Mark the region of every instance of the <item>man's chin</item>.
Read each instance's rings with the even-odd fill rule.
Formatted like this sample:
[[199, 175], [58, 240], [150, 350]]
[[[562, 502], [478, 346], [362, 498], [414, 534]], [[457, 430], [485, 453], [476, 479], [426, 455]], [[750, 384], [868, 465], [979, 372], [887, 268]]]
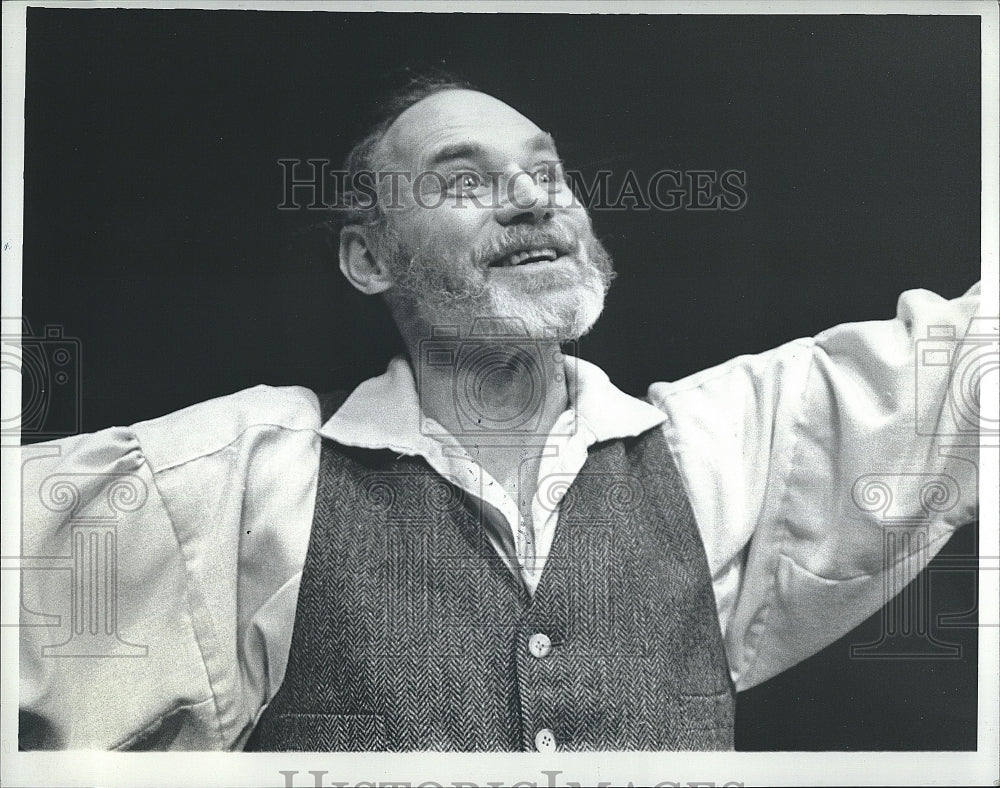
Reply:
[[603, 311], [604, 291], [598, 284], [588, 288], [577, 281], [574, 287], [562, 287], [523, 292], [518, 289], [489, 287], [481, 298], [454, 301], [449, 303], [423, 301], [416, 306], [416, 312], [427, 326], [448, 326], [458, 328], [460, 336], [468, 338], [477, 324], [504, 325], [504, 335], [519, 335], [532, 340], [569, 341], [578, 339], [589, 331]]
[[498, 288], [493, 294], [489, 317], [508, 319], [513, 323], [524, 327], [525, 334], [532, 339], [542, 340], [573, 341], [586, 334], [597, 320], [603, 310], [604, 300], [604, 289], [595, 282], [590, 286], [583, 285], [577, 278], [570, 287], [553, 284], [547, 288], [539, 288], [531, 292], [524, 292], [517, 288]]

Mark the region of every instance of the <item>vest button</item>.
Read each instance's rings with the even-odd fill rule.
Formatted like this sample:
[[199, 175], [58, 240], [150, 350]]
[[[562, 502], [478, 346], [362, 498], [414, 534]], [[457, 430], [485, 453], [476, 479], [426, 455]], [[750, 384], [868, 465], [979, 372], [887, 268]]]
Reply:
[[529, 638], [528, 645], [530, 653], [535, 657], [540, 659], [545, 657], [550, 653], [552, 644], [550, 638], [546, 635], [542, 633], [536, 633]]
[[555, 735], [551, 729], [545, 728], [538, 731], [535, 736], [535, 743], [536, 749], [540, 752], [552, 752], [557, 749], [557, 745]]

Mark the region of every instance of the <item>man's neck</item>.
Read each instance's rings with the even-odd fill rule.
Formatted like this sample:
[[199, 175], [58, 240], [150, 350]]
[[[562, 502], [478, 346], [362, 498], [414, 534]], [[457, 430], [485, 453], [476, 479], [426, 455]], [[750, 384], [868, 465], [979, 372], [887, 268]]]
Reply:
[[528, 340], [479, 342], [457, 339], [453, 341], [426, 343], [411, 350], [410, 359], [413, 366], [423, 413], [438, 422], [474, 455], [487, 451], [540, 445], [544, 442], [556, 421], [569, 405], [564, 364], [558, 343]]

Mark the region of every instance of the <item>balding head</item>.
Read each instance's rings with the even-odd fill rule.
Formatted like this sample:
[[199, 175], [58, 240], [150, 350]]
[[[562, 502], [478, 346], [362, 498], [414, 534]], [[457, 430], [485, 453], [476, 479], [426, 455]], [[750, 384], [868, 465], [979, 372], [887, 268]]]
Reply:
[[476, 90], [455, 88], [441, 90], [418, 101], [402, 112], [387, 129], [377, 149], [379, 160], [392, 168], [411, 169], [417, 173], [437, 165], [432, 156], [449, 146], [465, 142], [482, 148], [513, 139], [544, 139], [548, 137], [536, 124], [509, 105], [492, 96]]

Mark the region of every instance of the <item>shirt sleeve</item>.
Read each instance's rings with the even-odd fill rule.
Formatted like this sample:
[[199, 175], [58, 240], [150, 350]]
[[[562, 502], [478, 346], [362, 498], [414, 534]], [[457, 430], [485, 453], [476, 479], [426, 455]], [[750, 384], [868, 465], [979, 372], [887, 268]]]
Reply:
[[124, 427], [24, 448], [22, 470], [22, 560], [20, 678], [20, 746], [41, 749], [142, 747], [144, 737], [170, 718], [178, 745], [204, 741], [220, 747], [211, 689], [190, 614], [186, 573], [174, 529], [134, 433]]
[[886, 588], [901, 590], [962, 525], [978, 518], [978, 373], [997, 348], [996, 322], [979, 317], [979, 286], [951, 302], [922, 289], [902, 294], [894, 320], [845, 324], [759, 355], [742, 357], [676, 383], [653, 384], [649, 398], [670, 416], [663, 429], [677, 460], [706, 548], [731, 670], [738, 690], [749, 688], [802, 661], [855, 627], [889, 601]]
[[143, 749], [216, 750], [238, 748], [283, 678], [315, 497], [320, 417], [315, 395], [304, 389], [255, 388], [144, 423], [23, 448], [22, 468], [22, 580], [20, 674], [20, 744], [29, 749]]

